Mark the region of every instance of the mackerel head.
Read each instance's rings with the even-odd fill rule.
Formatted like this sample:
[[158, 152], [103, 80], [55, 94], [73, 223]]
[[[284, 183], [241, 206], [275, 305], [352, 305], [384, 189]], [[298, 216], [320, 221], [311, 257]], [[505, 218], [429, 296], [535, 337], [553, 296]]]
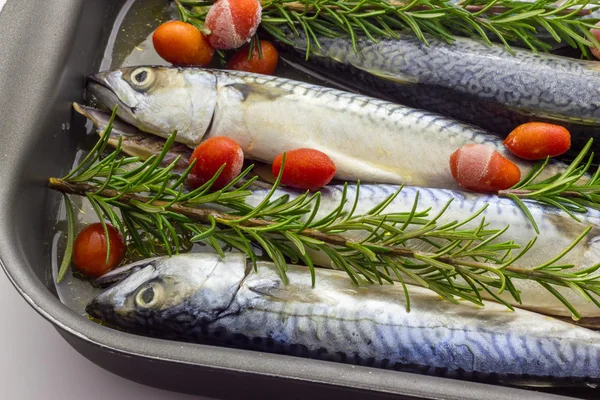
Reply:
[[120, 118], [142, 130], [166, 138], [177, 130], [177, 141], [193, 147], [199, 143], [208, 130], [216, 107], [216, 76], [209, 72], [194, 74], [185, 73], [179, 69], [164, 67], [131, 67], [108, 72], [98, 73], [87, 78], [86, 87], [102, 104], [110, 108], [118, 106], [117, 113]]
[[[162, 257], [145, 260], [124, 266], [105, 275], [96, 283], [120, 282], [100, 294], [87, 306], [86, 311], [92, 316], [114, 325], [130, 329], [138, 332], [169, 337], [180, 336], [185, 326], [199, 326], [213, 321], [227, 311], [248, 271], [243, 254], [229, 254], [224, 258], [208, 253], [194, 253], [172, 258]], [[192, 335], [192, 332], [185, 332], [183, 336]]]

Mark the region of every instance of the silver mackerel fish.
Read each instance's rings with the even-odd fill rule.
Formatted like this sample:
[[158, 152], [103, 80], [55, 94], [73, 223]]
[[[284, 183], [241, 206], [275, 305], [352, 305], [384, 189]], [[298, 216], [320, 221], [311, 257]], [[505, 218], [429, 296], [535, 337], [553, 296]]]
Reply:
[[467, 304], [453, 305], [420, 288], [411, 287], [411, 312], [406, 312], [401, 285], [357, 287], [341, 271], [317, 270], [316, 287], [312, 289], [310, 276], [305, 267], [289, 266], [290, 285], [285, 285], [271, 264], [261, 262], [255, 273], [243, 254], [228, 253], [224, 259], [215, 254], [188, 254], [171, 257], [150, 259], [110, 272], [101, 281], [121, 280], [95, 298], [86, 309], [90, 315], [133, 332], [169, 339], [196, 342], [214, 341], [239, 347], [333, 360], [385, 368], [415, 368], [422, 372], [459, 377], [475, 378], [493, 374], [497, 377], [525, 376], [532, 379], [578, 378], [585, 381], [600, 379], [600, 333], [523, 310], [509, 312], [502, 306], [491, 303], [482, 308]]
[[[443, 116], [364, 96], [282, 78], [240, 72], [189, 68], [151, 67], [131, 67], [89, 76], [86, 89], [111, 110], [117, 104], [119, 117], [143, 131], [165, 137], [178, 130], [177, 140], [193, 148], [207, 138], [224, 135], [237, 140], [248, 158], [271, 163], [278, 154], [291, 149], [311, 148], [323, 151], [333, 160], [337, 168], [336, 178], [348, 181], [405, 184], [432, 187], [456, 187], [449, 168], [449, 155], [463, 145], [471, 143], [486, 143], [520, 166], [523, 175], [532, 167], [530, 163], [518, 160], [505, 149], [500, 139], [480, 129]], [[548, 174], [557, 173], [560, 163], [547, 169]]]

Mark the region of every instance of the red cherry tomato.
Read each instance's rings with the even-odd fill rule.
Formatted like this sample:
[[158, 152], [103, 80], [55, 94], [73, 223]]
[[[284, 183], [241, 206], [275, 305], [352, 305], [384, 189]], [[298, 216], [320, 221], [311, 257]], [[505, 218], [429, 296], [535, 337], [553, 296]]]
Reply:
[[260, 40], [260, 44], [262, 55], [261, 57], [257, 46], [253, 46], [253, 50], [250, 59], [248, 59], [250, 45], [244, 46], [233, 55], [227, 64], [227, 69], [250, 72], [268, 75], [272, 75], [274, 73], [277, 66], [279, 54], [273, 45], [269, 42], [264, 40]]
[[[281, 183], [298, 189], [307, 190], [315, 190], [328, 184], [333, 178], [336, 172], [336, 167], [332, 160], [324, 153], [314, 149], [302, 148], [286, 152], [286, 159], [282, 176]], [[275, 159], [272, 166], [272, 172], [274, 176], [278, 176], [281, 168], [283, 154], [279, 154]]]
[[569, 131], [565, 128], [561, 126], [546, 123], [536, 122], [531, 122], [520, 125], [512, 131], [504, 141], [505, 146], [517, 157], [528, 160], [538, 160], [560, 155], [568, 151], [571, 145], [571, 136]]
[[222, 165], [226, 165], [222, 172], [212, 186], [212, 189], [218, 190], [224, 187], [240, 174], [243, 165], [244, 155], [240, 145], [234, 140], [227, 137], [219, 136], [221, 137], [213, 137], [201, 143], [194, 151], [190, 159], [190, 164], [193, 160], [197, 160], [188, 178], [189, 185], [195, 188], [200, 186], [212, 179]]
[[459, 185], [465, 189], [480, 192], [496, 192], [500, 190], [508, 189], [520, 181], [520, 171], [517, 165], [504, 157], [492, 148], [488, 146], [480, 144], [470, 144], [462, 147], [455, 152], [450, 157], [450, 166], [452, 175]]
[[[591, 51], [594, 56], [598, 59], [600, 59], [600, 50], [595, 47], [596, 46], [591, 46]], [[592, 34], [596, 39], [596, 40], [600, 41], [600, 29], [591, 29], [590, 31]], [[600, 22], [598, 22], [594, 25], [600, 26]]]
[[104, 229], [101, 223], [95, 223], [87, 226], [79, 233], [74, 243], [73, 256], [73, 261], [78, 271], [85, 275], [96, 278], [103, 275], [120, 264], [125, 254], [125, 242], [120, 232], [111, 225], [107, 224], [108, 235], [110, 242], [110, 253], [108, 263], [106, 261], [106, 257], [108, 248]]
[[262, 9], [260, 3], [256, 0], [217, 0], [211, 7], [206, 16], [205, 21], [205, 25], [211, 32], [208, 39], [213, 47], [217, 49], [234, 49], [239, 47], [248, 42], [256, 31], [261, 20]]
[[153, 34], [153, 45], [158, 54], [166, 61], [176, 65], [186, 65], [207, 66], [211, 61], [214, 54], [214, 49], [209, 43], [207, 38], [201, 31], [191, 24], [178, 21], [169, 21], [159, 26]]

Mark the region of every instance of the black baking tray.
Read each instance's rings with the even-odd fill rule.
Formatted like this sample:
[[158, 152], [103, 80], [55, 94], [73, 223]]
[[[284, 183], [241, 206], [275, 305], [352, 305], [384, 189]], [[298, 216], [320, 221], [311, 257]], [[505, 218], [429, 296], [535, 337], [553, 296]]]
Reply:
[[[542, 392], [504, 387], [271, 354], [167, 341], [128, 334], [101, 326], [73, 312], [59, 301], [50, 271], [49, 247], [52, 218], [56, 213], [61, 196], [46, 189], [47, 177], [62, 176], [71, 167], [77, 149], [75, 137], [84, 131], [83, 120], [72, 115], [71, 102], [82, 100], [84, 77], [96, 70], [107, 39], [107, 32], [125, 1], [95, 0], [9, 0], [0, 14], [0, 261], [9, 278], [22, 296], [39, 314], [50, 322], [73, 348], [98, 365], [125, 378], [164, 389], [221, 398], [302, 398], [317, 399], [343, 395], [343, 399], [388, 398], [415, 399], [475, 399], [498, 400], [563, 398]], [[595, 393], [563, 388], [562, 393], [593, 398]]]

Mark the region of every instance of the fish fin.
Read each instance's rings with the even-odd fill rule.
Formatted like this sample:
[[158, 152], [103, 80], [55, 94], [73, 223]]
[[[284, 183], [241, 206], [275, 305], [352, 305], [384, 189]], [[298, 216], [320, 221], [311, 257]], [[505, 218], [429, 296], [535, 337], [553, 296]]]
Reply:
[[269, 282], [249, 287], [251, 291], [269, 298], [273, 301], [298, 302], [305, 303], [318, 303], [323, 301], [319, 296], [309, 292], [310, 289], [303, 289], [302, 287], [280, 284], [273, 284], [273, 282]]
[[333, 72], [326, 68], [322, 69], [313, 64], [303, 64], [304, 59], [299, 60], [294, 54], [289, 54], [285, 56], [280, 56], [280, 59], [285, 62], [286, 65], [312, 78], [322, 81], [326, 84], [330, 84], [335, 86], [335, 88], [352, 93], [356, 93], [360, 94], [360, 91], [352, 85], [348, 84], [347, 80], [342, 79], [338, 71], [333, 71]]
[[355, 63], [351, 63], [352, 67], [379, 78], [391, 81], [400, 84], [407, 85], [414, 84], [418, 84], [419, 82], [418, 78], [414, 76], [411, 76], [396, 72], [393, 73], [379, 70], [375, 68], [368, 68], [370, 67], [356, 65]]
[[518, 120], [518, 123], [522, 123], [530, 121], [545, 122], [564, 126], [568, 128], [570, 124], [575, 124], [588, 126], [592, 127], [597, 126], [598, 122], [597, 119], [591, 118], [586, 118], [566, 117], [558, 113], [554, 114], [550, 112], [539, 110], [524, 109], [508, 105], [503, 107], [518, 116], [522, 116], [522, 120]]
[[276, 100], [281, 97], [290, 94], [290, 91], [282, 88], [269, 87], [255, 83], [235, 83], [231, 84], [227, 84], [222, 87], [236, 91], [240, 96], [242, 102], [256, 100], [266, 100], [271, 101]]

